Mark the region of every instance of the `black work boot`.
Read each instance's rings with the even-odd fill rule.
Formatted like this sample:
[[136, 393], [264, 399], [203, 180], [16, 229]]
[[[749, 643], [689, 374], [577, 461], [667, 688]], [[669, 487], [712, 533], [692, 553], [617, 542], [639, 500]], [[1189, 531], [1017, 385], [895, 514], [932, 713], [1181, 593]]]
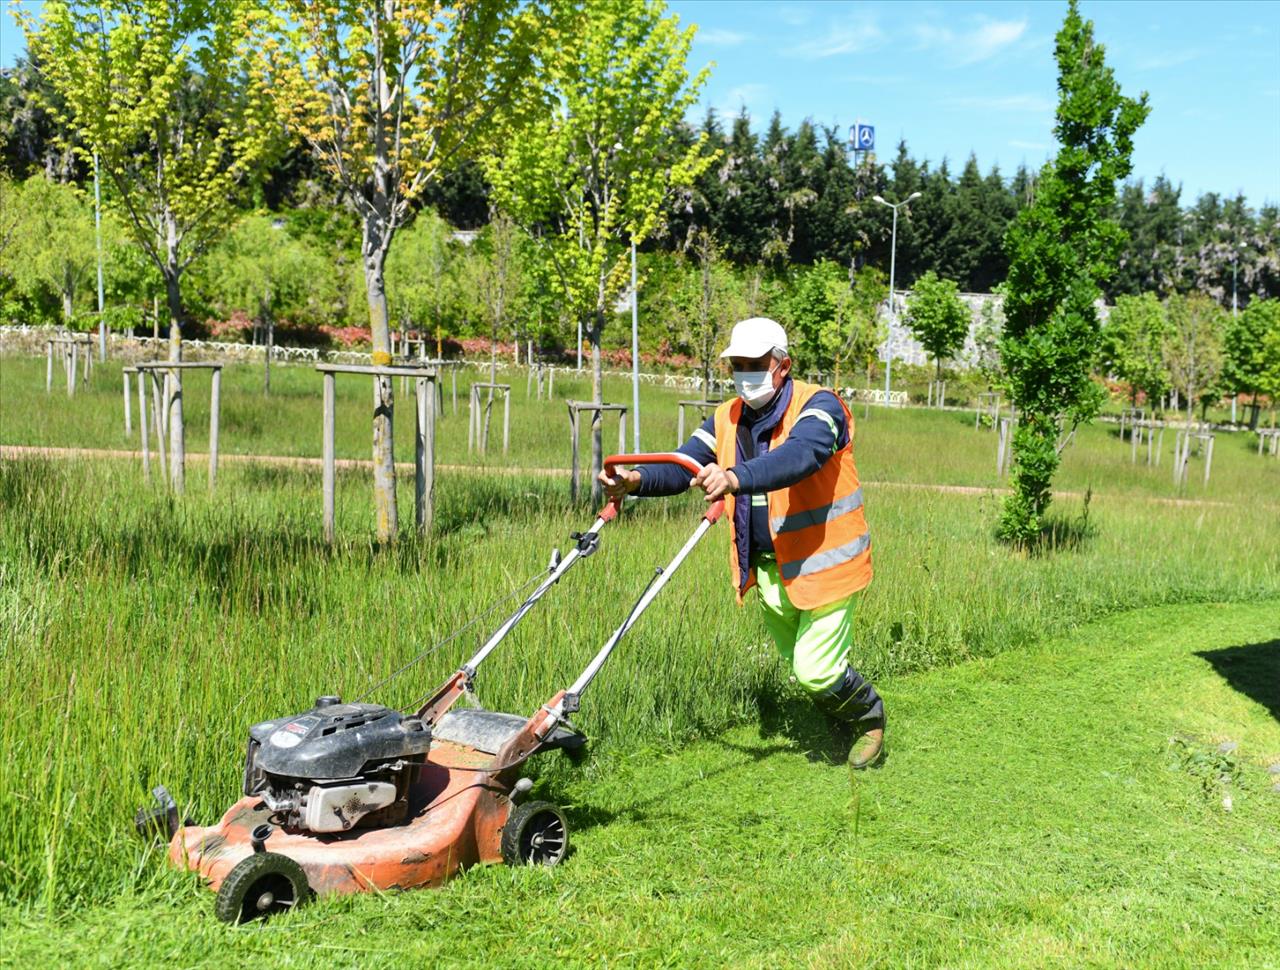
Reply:
[[875, 765], [884, 756], [885, 715], [883, 702], [872, 685], [850, 666], [832, 687], [814, 697], [816, 706], [834, 719], [848, 724], [854, 734], [847, 761], [851, 768], [859, 770]]

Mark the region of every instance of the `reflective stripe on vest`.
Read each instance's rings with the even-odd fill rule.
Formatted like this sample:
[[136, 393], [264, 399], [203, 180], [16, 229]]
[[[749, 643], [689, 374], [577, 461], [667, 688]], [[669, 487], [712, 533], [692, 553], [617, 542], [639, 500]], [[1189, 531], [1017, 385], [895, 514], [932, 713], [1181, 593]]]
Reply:
[[828, 505], [817, 508], [770, 519], [770, 527], [774, 534], [778, 534], [801, 529], [821, 523], [826, 523], [863, 506], [863, 495], [860, 487], [851, 495], [834, 501]]
[[835, 567], [852, 560], [867, 550], [870, 545], [870, 531], [864, 533], [853, 541], [845, 545], [817, 553], [803, 560], [783, 563], [779, 563], [779, 574], [785, 580], [791, 580]]

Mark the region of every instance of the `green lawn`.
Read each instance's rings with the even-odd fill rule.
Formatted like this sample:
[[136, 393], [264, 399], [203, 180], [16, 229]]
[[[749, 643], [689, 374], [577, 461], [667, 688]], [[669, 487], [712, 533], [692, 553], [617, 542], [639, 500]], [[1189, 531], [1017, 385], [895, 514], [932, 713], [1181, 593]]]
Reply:
[[[1280, 461], [1256, 455], [1256, 437], [1245, 432], [1218, 435], [1210, 484], [1202, 486], [1203, 459], [1192, 458], [1189, 486], [1179, 491], [1172, 483], [1173, 430], [1164, 434], [1164, 453], [1159, 467], [1132, 463], [1129, 443], [1120, 441], [1115, 425], [1101, 423], [1083, 428], [1065, 452], [1056, 487], [1081, 492], [1091, 489], [1098, 497], [1184, 497], [1280, 506]], [[855, 407], [857, 464], [864, 480], [1002, 488], [1005, 483], [994, 473], [998, 437], [989, 430], [974, 430], [973, 413]], [[60, 389], [44, 394], [44, 360], [3, 355], [0, 359], [0, 443], [121, 449], [139, 447], [136, 427], [132, 438], [125, 437], [119, 365], [110, 361], [96, 369], [91, 387], [70, 400]], [[321, 378], [310, 366], [275, 366], [272, 397], [262, 397], [260, 367], [231, 364], [223, 378], [220, 447], [223, 454], [321, 456]], [[501, 455], [501, 404], [495, 405], [491, 438], [496, 444], [484, 459], [468, 453], [466, 408], [471, 382], [488, 379], [487, 369], [465, 368], [459, 375], [459, 415], [454, 417], [447, 401], [437, 440], [437, 461], [443, 464], [472, 464], [535, 469], [569, 469], [570, 455], [566, 398], [589, 399], [589, 377], [557, 376], [555, 401], [527, 400], [523, 371], [498, 378], [513, 383], [510, 455]], [[335, 452], [341, 458], [369, 459], [371, 448], [370, 383], [362, 376], [339, 379]], [[642, 447], [647, 451], [668, 450], [677, 444], [677, 401], [695, 394], [643, 384], [641, 407]], [[187, 448], [191, 453], [207, 450], [209, 375], [199, 372], [186, 377]], [[413, 458], [411, 397], [397, 397], [396, 458], [409, 463]], [[608, 378], [605, 400], [631, 404], [631, 386], [624, 378]], [[604, 448], [611, 453], [617, 448], [616, 417], [605, 421]], [[188, 476], [197, 486], [202, 472], [194, 469]], [[584, 464], [590, 455], [584, 432]]]
[[[1027, 557], [996, 541], [995, 439], [960, 412], [858, 410], [858, 446], [877, 572], [859, 613], [855, 662], [885, 687], [892, 704], [892, 758], [852, 792], [807, 704], [792, 697], [755, 610], [737, 611], [726, 578], [723, 524], [695, 552], [584, 697], [581, 718], [596, 755], [581, 774], [552, 757], [538, 771], [541, 792], [570, 802], [580, 850], [559, 873], [476, 871], [443, 891], [328, 903], [260, 931], [228, 932], [208, 919], [211, 897], [140, 849], [130, 815], [154, 783], [167, 783], [196, 818], [208, 819], [235, 797], [247, 724], [306, 706], [317, 693], [358, 694], [535, 573], [591, 512], [569, 506], [563, 477], [448, 469], [439, 476], [435, 533], [375, 549], [368, 471], [339, 472], [337, 545], [321, 543], [320, 469], [227, 463], [211, 496], [196, 469], [185, 498], [145, 484], [135, 461], [0, 460], [0, 689], [9, 700], [1, 742], [0, 830], [0, 962], [246, 964], [268, 949], [277, 964], [399, 965], [405, 956], [454, 963], [466, 945], [491, 964], [837, 965], [1276, 964], [1277, 814], [1261, 760], [1278, 757], [1275, 653], [1280, 624], [1280, 461], [1257, 457], [1247, 437], [1221, 435], [1210, 488], [1172, 489], [1168, 467], [1135, 466], [1110, 426], [1085, 428], [1064, 455], [1051, 547]], [[699, 498], [641, 502], [605, 533], [601, 551], [560, 584], [481, 671], [480, 698], [494, 708], [527, 712], [570, 681], [697, 522]], [[0, 356], [0, 443], [121, 448], [119, 373], [107, 364], [84, 395], [43, 394], [43, 362]], [[306, 367], [277, 368], [271, 401], [262, 400], [256, 367], [231, 367], [224, 386], [224, 452], [318, 455], [319, 378]], [[526, 402], [518, 384], [510, 467], [567, 467], [564, 402]], [[374, 699], [406, 705], [470, 655], [488, 621]], [[339, 453], [367, 455], [367, 383], [343, 383]], [[645, 448], [674, 444], [676, 391], [645, 388]], [[442, 421], [440, 463], [467, 462], [464, 418]], [[199, 377], [190, 385], [192, 452], [204, 449]], [[1232, 776], [1233, 812], [1223, 812], [1219, 772]], [[1204, 658], [1199, 653], [1268, 642], [1243, 653]]]
[[788, 696], [761, 712], [759, 721], [681, 750], [639, 750], [604, 771], [541, 787], [568, 806], [577, 850], [558, 871], [475, 870], [441, 890], [328, 900], [265, 927], [227, 929], [211, 919], [211, 895], [184, 878], [164, 878], [148, 890], [52, 920], [32, 911], [8, 913], [3, 948], [11, 965], [60, 962], [104, 966], [162, 962], [174, 966], [391, 966], [465, 963], [494, 966], [1035, 966], [1280, 967], [1280, 797], [1265, 766], [1280, 763], [1280, 602], [1250, 605], [1176, 606], [1124, 614], [1031, 649], [884, 682], [891, 718], [891, 753], [883, 768], [852, 778], [806, 704]]

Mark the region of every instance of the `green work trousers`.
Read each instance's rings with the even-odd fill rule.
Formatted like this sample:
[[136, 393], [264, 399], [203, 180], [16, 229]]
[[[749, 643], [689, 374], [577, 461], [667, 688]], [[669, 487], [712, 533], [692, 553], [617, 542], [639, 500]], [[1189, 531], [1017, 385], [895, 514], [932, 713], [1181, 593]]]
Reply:
[[792, 604], [782, 583], [774, 557], [761, 555], [753, 565], [760, 603], [765, 623], [780, 653], [791, 667], [798, 683], [808, 692], [818, 694], [837, 686], [844, 674], [853, 640], [853, 622], [860, 594], [856, 593], [834, 603], [814, 610], [800, 610]]

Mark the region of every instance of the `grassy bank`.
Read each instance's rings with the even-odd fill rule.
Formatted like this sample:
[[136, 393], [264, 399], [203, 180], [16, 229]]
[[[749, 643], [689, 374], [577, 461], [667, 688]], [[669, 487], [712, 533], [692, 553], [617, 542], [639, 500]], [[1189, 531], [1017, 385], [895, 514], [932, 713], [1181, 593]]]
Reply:
[[829, 739], [808, 705], [784, 696], [766, 707], [762, 720], [677, 752], [639, 751], [609, 770], [557, 784], [547, 792], [567, 802], [577, 851], [556, 871], [478, 868], [440, 890], [327, 900], [265, 926], [231, 930], [211, 920], [211, 895], [190, 879], [155, 875], [155, 860], [137, 862], [139, 888], [93, 909], [53, 913], [9, 909], [2, 952], [9, 963], [123, 966], [161, 960], [183, 966], [347, 967], [472, 962], [485, 966], [878, 967], [1280, 966], [1279, 865], [1275, 847], [1280, 801], [1264, 768], [1280, 760], [1280, 642], [1275, 603], [1179, 606], [1123, 615], [1027, 649], [949, 669], [889, 678], [882, 685], [893, 713], [893, 743], [885, 768], [854, 778], [831, 758]]
[[[122, 463], [6, 461], [0, 467], [0, 678], [10, 709], [0, 725], [0, 758], [11, 767], [0, 783], [0, 897], [11, 904], [75, 911], [144, 889], [160, 878], [133, 841], [129, 817], [152, 784], [167, 783], [196, 818], [209, 818], [236, 793], [246, 725], [306, 706], [319, 693], [357, 694], [537, 571], [587, 516], [565, 511], [562, 482], [453, 474], [441, 480], [437, 536], [376, 554], [364, 538], [368, 483], [361, 472], [339, 477], [340, 545], [331, 551], [319, 543], [318, 472], [230, 465], [215, 498], [197, 489], [181, 502], [140, 484], [136, 469]], [[1121, 500], [1094, 503], [1088, 523], [1053, 556], [1019, 559], [991, 538], [995, 498], [867, 487], [877, 576], [860, 613], [856, 660], [877, 679], [1014, 650], [1103, 614], [1150, 604], [1255, 600], [1280, 594], [1280, 519], [1243, 507], [1173, 507]], [[586, 696], [580, 724], [597, 739], [598, 771], [641, 748], [713, 735], [734, 723], [758, 720], [785, 683], [754, 610], [736, 611], [725, 577], [722, 525], [694, 554]], [[479, 696], [490, 707], [527, 712], [571, 679], [691, 529], [700, 503], [688, 497], [644, 505], [605, 535], [602, 551], [563, 582], [482, 671]], [[416, 672], [376, 696], [382, 702], [406, 704], [457, 666], [478, 643], [470, 634], [432, 655]], [[1080, 502], [1064, 501], [1063, 514], [1079, 516]]]

